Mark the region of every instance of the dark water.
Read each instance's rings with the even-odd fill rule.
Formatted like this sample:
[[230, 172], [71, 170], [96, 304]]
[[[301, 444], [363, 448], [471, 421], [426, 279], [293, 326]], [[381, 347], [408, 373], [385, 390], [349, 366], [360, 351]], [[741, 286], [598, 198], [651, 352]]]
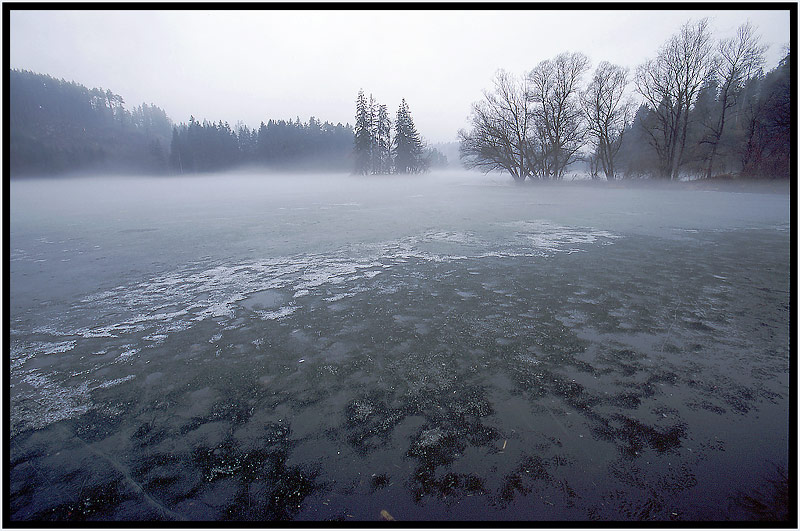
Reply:
[[788, 461], [789, 200], [786, 194], [610, 189], [587, 186], [516, 187], [468, 174], [423, 179], [285, 178], [238, 175], [190, 180], [89, 180], [13, 182], [11, 192], [10, 497], [12, 520], [382, 520], [381, 510], [398, 520], [743, 520], [785, 517], [784, 493]]

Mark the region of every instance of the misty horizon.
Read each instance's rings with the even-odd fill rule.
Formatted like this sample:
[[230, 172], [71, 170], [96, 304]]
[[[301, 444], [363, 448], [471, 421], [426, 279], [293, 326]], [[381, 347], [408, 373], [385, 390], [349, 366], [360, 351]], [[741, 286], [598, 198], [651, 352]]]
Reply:
[[[161, 106], [176, 123], [188, 122], [190, 114], [201, 120], [245, 123], [250, 129], [269, 119], [311, 118], [352, 125], [355, 96], [361, 87], [395, 109], [401, 98], [408, 100], [424, 138], [430, 143], [455, 142], [457, 131], [466, 125], [471, 103], [478, 99], [497, 69], [520, 73], [563, 50], [587, 52], [594, 66], [605, 60], [633, 69], [657, 51], [662, 42], [688, 20], [711, 17], [714, 33], [722, 39], [735, 33], [737, 25], [750, 21], [758, 27], [769, 47], [765, 69], [774, 68], [785, 54], [789, 39], [788, 11], [545, 11], [301, 12], [203, 12], [25, 11], [11, 11], [11, 68], [30, 70], [120, 94], [132, 105], [146, 103]], [[408, 48], [378, 36], [390, 21], [413, 28]], [[547, 27], [547, 32], [527, 32], [528, 45], [506, 45], [509, 26]], [[367, 33], [363, 38], [374, 45], [361, 47], [356, 36], [337, 31], [337, 23], [345, 26], [358, 20]], [[233, 39], [214, 40], [213, 44], [201, 36], [230, 32], [244, 39], [244, 45]], [[266, 53], [268, 60], [249, 64], [244, 57], [259, 57]], [[488, 31], [479, 48], [473, 36]], [[582, 27], [571, 34], [561, 30], [565, 25]], [[349, 52], [360, 50], [353, 61], [343, 61]], [[139, 39], [137, 29], [151, 37]], [[315, 35], [308, 39], [303, 28]], [[344, 70], [349, 63], [355, 71]]]

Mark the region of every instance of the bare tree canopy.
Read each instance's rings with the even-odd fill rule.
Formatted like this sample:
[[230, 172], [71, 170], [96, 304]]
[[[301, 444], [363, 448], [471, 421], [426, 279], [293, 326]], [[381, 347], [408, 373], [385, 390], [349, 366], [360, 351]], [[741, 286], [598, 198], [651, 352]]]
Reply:
[[533, 173], [532, 149], [530, 143], [530, 136], [532, 132], [532, 116], [524, 80], [519, 79], [505, 71], [499, 69], [494, 76], [494, 92], [484, 91], [484, 99], [473, 104], [470, 120], [471, 131], [459, 130], [461, 159], [466, 167], [488, 170], [506, 170], [520, 183]]
[[540, 172], [543, 178], [561, 179], [567, 166], [578, 159], [578, 150], [582, 147], [584, 133], [582, 112], [578, 96], [580, 79], [589, 68], [589, 59], [582, 53], [570, 53], [564, 52], [553, 59], [540, 62], [527, 76], [529, 87], [528, 98], [534, 105], [533, 113], [541, 155], [540, 160]]
[[632, 117], [633, 105], [629, 98], [624, 97], [628, 83], [628, 69], [603, 61], [597, 68], [586, 90], [581, 93], [581, 101], [586, 118], [588, 136], [594, 147], [594, 156], [603, 170], [607, 179], [612, 181], [615, 177], [615, 160], [620, 148], [624, 132]]
[[662, 177], [678, 179], [684, 151], [689, 120], [689, 110], [694, 103], [702, 85], [714, 71], [713, 46], [707, 19], [702, 19], [694, 23], [688, 22], [664, 44], [655, 58], [639, 66], [635, 78], [636, 87], [653, 113], [655, 119], [646, 128], [648, 139], [657, 152], [661, 164], [660, 172]]
[[[788, 149], [790, 122], [789, 49], [779, 67], [763, 75], [765, 48], [751, 23], [741, 24], [735, 37], [714, 41], [708, 19], [687, 22], [660, 47], [653, 58], [638, 66], [632, 77], [627, 68], [604, 61], [599, 64], [586, 84], [582, 78], [590, 69], [588, 57], [580, 53], [565, 52], [541, 62], [521, 77], [499, 69], [494, 76], [492, 88], [483, 92], [483, 98], [472, 105], [468, 128], [459, 131], [461, 161], [465, 167], [508, 172], [516, 181], [562, 179], [572, 163], [583, 162], [593, 179], [602, 172], [606, 179], [647, 176], [677, 180], [689, 176], [710, 178], [714, 175], [768, 176], [771, 172], [785, 177], [789, 162]], [[634, 107], [630, 85], [641, 95], [642, 103]]]
[[718, 42], [718, 55], [715, 62], [716, 68], [716, 81], [720, 84], [719, 98], [719, 115], [713, 124], [709, 126], [710, 136], [703, 141], [711, 145], [706, 174], [707, 179], [711, 177], [714, 163], [721, 137], [724, 129], [727, 111], [736, 104], [737, 97], [747, 80], [757, 73], [764, 64], [764, 55], [768, 47], [760, 44], [760, 36], [756, 34], [753, 26], [748, 22], [739, 27], [736, 36]]

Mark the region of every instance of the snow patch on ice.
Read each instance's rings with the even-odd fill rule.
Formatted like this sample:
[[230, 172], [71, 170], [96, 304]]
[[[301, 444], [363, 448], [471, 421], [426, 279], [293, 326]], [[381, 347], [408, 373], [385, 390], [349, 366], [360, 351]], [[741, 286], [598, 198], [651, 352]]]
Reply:
[[297, 306], [293, 305], [289, 305], [274, 311], [257, 311], [256, 314], [261, 318], [265, 320], [277, 320], [292, 314], [297, 310]]
[[139, 353], [140, 349], [136, 348], [132, 348], [131, 349], [132, 345], [125, 345], [124, 348], [127, 349], [118, 355], [118, 360], [125, 360]]
[[79, 329], [75, 331], [75, 335], [79, 335], [85, 338], [112, 337], [119, 337], [111, 332], [115, 329], [113, 325], [111, 326], [101, 327], [94, 329], [85, 328]]
[[42, 353], [47, 355], [66, 352], [72, 350], [76, 346], [76, 341], [65, 341], [63, 342], [46, 344], [48, 345]]
[[428, 231], [422, 235], [422, 241], [432, 241], [447, 242], [465, 244], [469, 244], [484, 243], [472, 233], [451, 231]]
[[515, 230], [515, 236], [533, 248], [547, 253], [560, 252], [571, 253], [581, 251], [573, 246], [577, 245], [596, 243], [599, 239], [612, 240], [619, 236], [608, 231], [591, 228], [583, 228], [567, 227], [544, 220], [536, 220], [534, 221], [519, 221], [502, 224]]
[[[610, 232], [587, 227], [567, 227], [545, 220], [524, 220], [497, 225], [507, 237], [482, 237], [473, 232], [432, 229], [418, 234], [376, 243], [356, 243], [328, 253], [308, 253], [229, 264], [211, 264], [202, 261], [190, 263], [179, 269], [130, 285], [123, 285], [89, 295], [80, 301], [57, 323], [32, 328], [32, 332], [70, 340], [53, 343], [48, 347], [29, 345], [35, 351], [26, 355], [17, 347], [11, 361], [17, 366], [38, 353], [59, 353], [77, 348], [83, 339], [124, 337], [130, 343], [118, 358], [125, 359], [140, 352], [132, 346], [142, 339], [158, 343], [162, 342], [171, 334], [189, 329], [194, 323], [208, 319], [220, 320], [223, 327], [235, 318], [237, 311], [254, 311], [261, 319], [274, 320], [289, 316], [300, 308], [300, 298], [316, 290], [326, 293], [325, 302], [335, 302], [364, 291], [386, 294], [397, 292], [398, 288], [391, 282], [372, 283], [380, 273], [409, 262], [447, 263], [474, 260], [545, 256], [557, 252], [570, 253], [583, 250], [586, 245], [609, 243], [619, 236]], [[271, 304], [263, 293], [293, 293], [295, 302], [278, 307], [282, 301], [276, 294]], [[97, 322], [96, 315], [105, 315], [105, 322]], [[67, 323], [82, 323], [71, 329]]]
[[114, 386], [129, 380], [133, 379], [137, 376], [132, 374], [127, 376], [100, 383], [93, 388], [106, 388]]
[[10, 411], [11, 428], [12, 434], [28, 429], [36, 429], [44, 427], [52, 423], [82, 415], [90, 410], [90, 403], [88, 398], [89, 388], [89, 382], [84, 382], [74, 387], [60, 385], [37, 369], [24, 374], [22, 381], [30, 386], [30, 390], [21, 392], [16, 395]]
[[[534, 220], [495, 225], [486, 236], [474, 232], [436, 229], [377, 243], [356, 243], [326, 253], [306, 253], [226, 264], [209, 262], [207, 258], [188, 263], [168, 273], [91, 294], [78, 301], [59, 318], [30, 326], [15, 324], [10, 352], [10, 367], [16, 384], [12, 418], [16, 426], [25, 424], [24, 416], [37, 411], [30, 422], [39, 426], [85, 412], [92, 406], [88, 393], [93, 389], [110, 387], [131, 379], [132, 375], [103, 382], [85, 381], [79, 385], [63, 386], [35, 369], [25, 372], [25, 365], [38, 355], [58, 354], [72, 351], [87, 355], [80, 365], [63, 372], [85, 378], [108, 365], [129, 363], [146, 346], [152, 347], [163, 343], [171, 334], [187, 330], [198, 322], [213, 318], [224, 331], [234, 325], [237, 313], [250, 312], [267, 321], [281, 320], [302, 309], [303, 297], [312, 293], [324, 294], [326, 302], [333, 303], [363, 292], [378, 294], [396, 293], [404, 287], [391, 279], [391, 269], [407, 264], [468, 262], [471, 267], [478, 260], [499, 260], [520, 257], [545, 257], [553, 253], [568, 253], [584, 250], [586, 246], [611, 243], [618, 235], [593, 228], [564, 226], [544, 220]], [[104, 345], [117, 358], [112, 361], [104, 358], [105, 349], [98, 352], [97, 338], [123, 338], [121, 346]], [[52, 341], [17, 341], [17, 337], [29, 337], [33, 334], [44, 335]], [[16, 248], [12, 253], [13, 259], [28, 259], [27, 252]], [[346, 310], [346, 304], [329, 304], [329, 311]], [[23, 390], [25, 382], [36, 390], [27, 396]], [[463, 289], [456, 294], [465, 298], [476, 295]], [[221, 340], [221, 334], [211, 337], [212, 344]], [[482, 269], [475, 267], [468, 273], [477, 275]], [[252, 344], [263, 345], [264, 339], [257, 339]]]

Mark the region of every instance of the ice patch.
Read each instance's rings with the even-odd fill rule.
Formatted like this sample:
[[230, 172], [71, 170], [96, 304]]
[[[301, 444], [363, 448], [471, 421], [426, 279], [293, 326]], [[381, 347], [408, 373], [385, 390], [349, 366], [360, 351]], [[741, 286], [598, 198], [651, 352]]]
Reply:
[[39, 429], [53, 423], [77, 417], [86, 413], [94, 407], [90, 399], [90, 392], [95, 389], [102, 389], [114, 386], [130, 380], [137, 376], [132, 374], [124, 377], [98, 383], [89, 381], [84, 381], [75, 386], [58, 383], [51, 377], [42, 373], [39, 369], [35, 369], [22, 376], [21, 381], [29, 386], [29, 390], [20, 392], [15, 396], [10, 409], [11, 427], [12, 435], [28, 429]]
[[32, 349], [29, 343], [12, 342], [9, 352], [10, 366], [11, 372], [21, 367], [30, 359], [36, 355], [36, 351]]
[[241, 301], [241, 305], [251, 310], [258, 309], [273, 308], [279, 306], [283, 302], [285, 298], [283, 294], [274, 290], [267, 289], [265, 290], [249, 294], [246, 298]]
[[106, 388], [114, 386], [129, 380], [133, 379], [137, 376], [132, 374], [127, 376], [104, 382], [97, 385], [92, 389], [102, 388]]
[[525, 363], [536, 365], [540, 364], [540, 360], [538, 359], [534, 356], [530, 354], [520, 354], [516, 356], [517, 359]]
[[[124, 360], [129, 358], [139, 353], [141, 349], [135, 348], [128, 348], [122, 352], [118, 357], [119, 360]], [[131, 347], [132, 347], [132, 345], [126, 345], [126, 346], [122, 348]]]
[[18, 393], [13, 401], [10, 413], [11, 427], [12, 434], [28, 429], [39, 429], [52, 423], [82, 415], [90, 410], [90, 403], [88, 398], [89, 388], [89, 382], [83, 382], [79, 385], [74, 387], [67, 387], [59, 385], [38, 370], [34, 370], [23, 376], [22, 381], [30, 386], [32, 390]]
[[67, 335], [62, 332], [56, 329], [51, 326], [37, 326], [32, 329], [32, 333], [37, 334], [43, 334], [55, 336]]
[[[189, 329], [195, 322], [211, 319], [218, 320], [223, 327], [230, 323], [242, 308], [254, 311], [263, 320], [283, 319], [298, 310], [299, 303], [285, 304], [286, 293], [293, 293], [295, 301], [321, 288], [327, 302], [335, 302], [365, 291], [382, 294], [397, 293], [398, 287], [390, 283], [372, 283], [372, 279], [391, 268], [412, 262], [446, 263], [472, 260], [546, 256], [555, 252], [571, 253], [582, 250], [589, 244], [608, 243], [619, 236], [609, 232], [590, 228], [567, 227], [543, 220], [498, 224], [504, 237], [480, 236], [470, 231], [428, 230], [418, 234], [376, 243], [357, 243], [326, 253], [308, 253], [229, 264], [198, 262], [186, 264], [183, 268], [129, 285], [122, 285], [87, 296], [72, 307], [57, 325], [33, 327], [32, 332], [64, 338], [127, 338], [130, 346], [119, 357], [123, 359], [139, 353], [132, 346], [141, 340], [162, 342], [171, 334]], [[65, 352], [77, 347], [73, 340], [52, 344], [49, 348], [52, 353]], [[16, 362], [27, 358], [17, 350]], [[83, 323], [73, 329], [62, 323]], [[105, 316], [106, 322], [97, 322], [97, 315]], [[36, 352], [47, 352], [40, 344]], [[24, 336], [26, 330], [14, 330]], [[459, 296], [470, 297], [466, 291]]]
[[85, 328], [76, 330], [74, 334], [87, 338], [110, 337], [119, 337], [111, 333], [114, 328], [111, 326], [94, 329]]
[[43, 354], [49, 355], [50, 354], [54, 354], [66, 352], [72, 350], [76, 346], [76, 341], [67, 341], [63, 342], [50, 344], [43, 352]]
[[445, 434], [440, 427], [435, 428], [423, 431], [420, 436], [416, 443], [419, 447], [424, 448], [432, 447], [438, 443], [443, 439]]
[[259, 317], [265, 320], [277, 320], [292, 314], [297, 310], [297, 307], [293, 305], [289, 305], [274, 311], [258, 311], [256, 312]]
[[9, 351], [10, 368], [13, 372], [21, 368], [27, 361], [39, 355], [48, 355], [64, 353], [74, 349], [76, 345], [76, 340], [59, 342], [25, 341], [12, 341]]
[[580, 250], [572, 246], [576, 245], [596, 243], [599, 239], [608, 240], [617, 239], [618, 235], [611, 232], [592, 228], [567, 227], [544, 220], [536, 220], [534, 221], [519, 221], [501, 224], [501, 226], [512, 228], [516, 230], [515, 236], [520, 240], [526, 242], [529, 246], [547, 253], [558, 252], [575, 252]]
[[11, 249], [9, 257], [10, 261], [17, 261], [28, 260], [29, 256], [28, 252], [23, 249]]
[[447, 242], [465, 244], [469, 244], [484, 243], [471, 233], [448, 231], [428, 231], [423, 235], [422, 240], [425, 241], [432, 241]]

